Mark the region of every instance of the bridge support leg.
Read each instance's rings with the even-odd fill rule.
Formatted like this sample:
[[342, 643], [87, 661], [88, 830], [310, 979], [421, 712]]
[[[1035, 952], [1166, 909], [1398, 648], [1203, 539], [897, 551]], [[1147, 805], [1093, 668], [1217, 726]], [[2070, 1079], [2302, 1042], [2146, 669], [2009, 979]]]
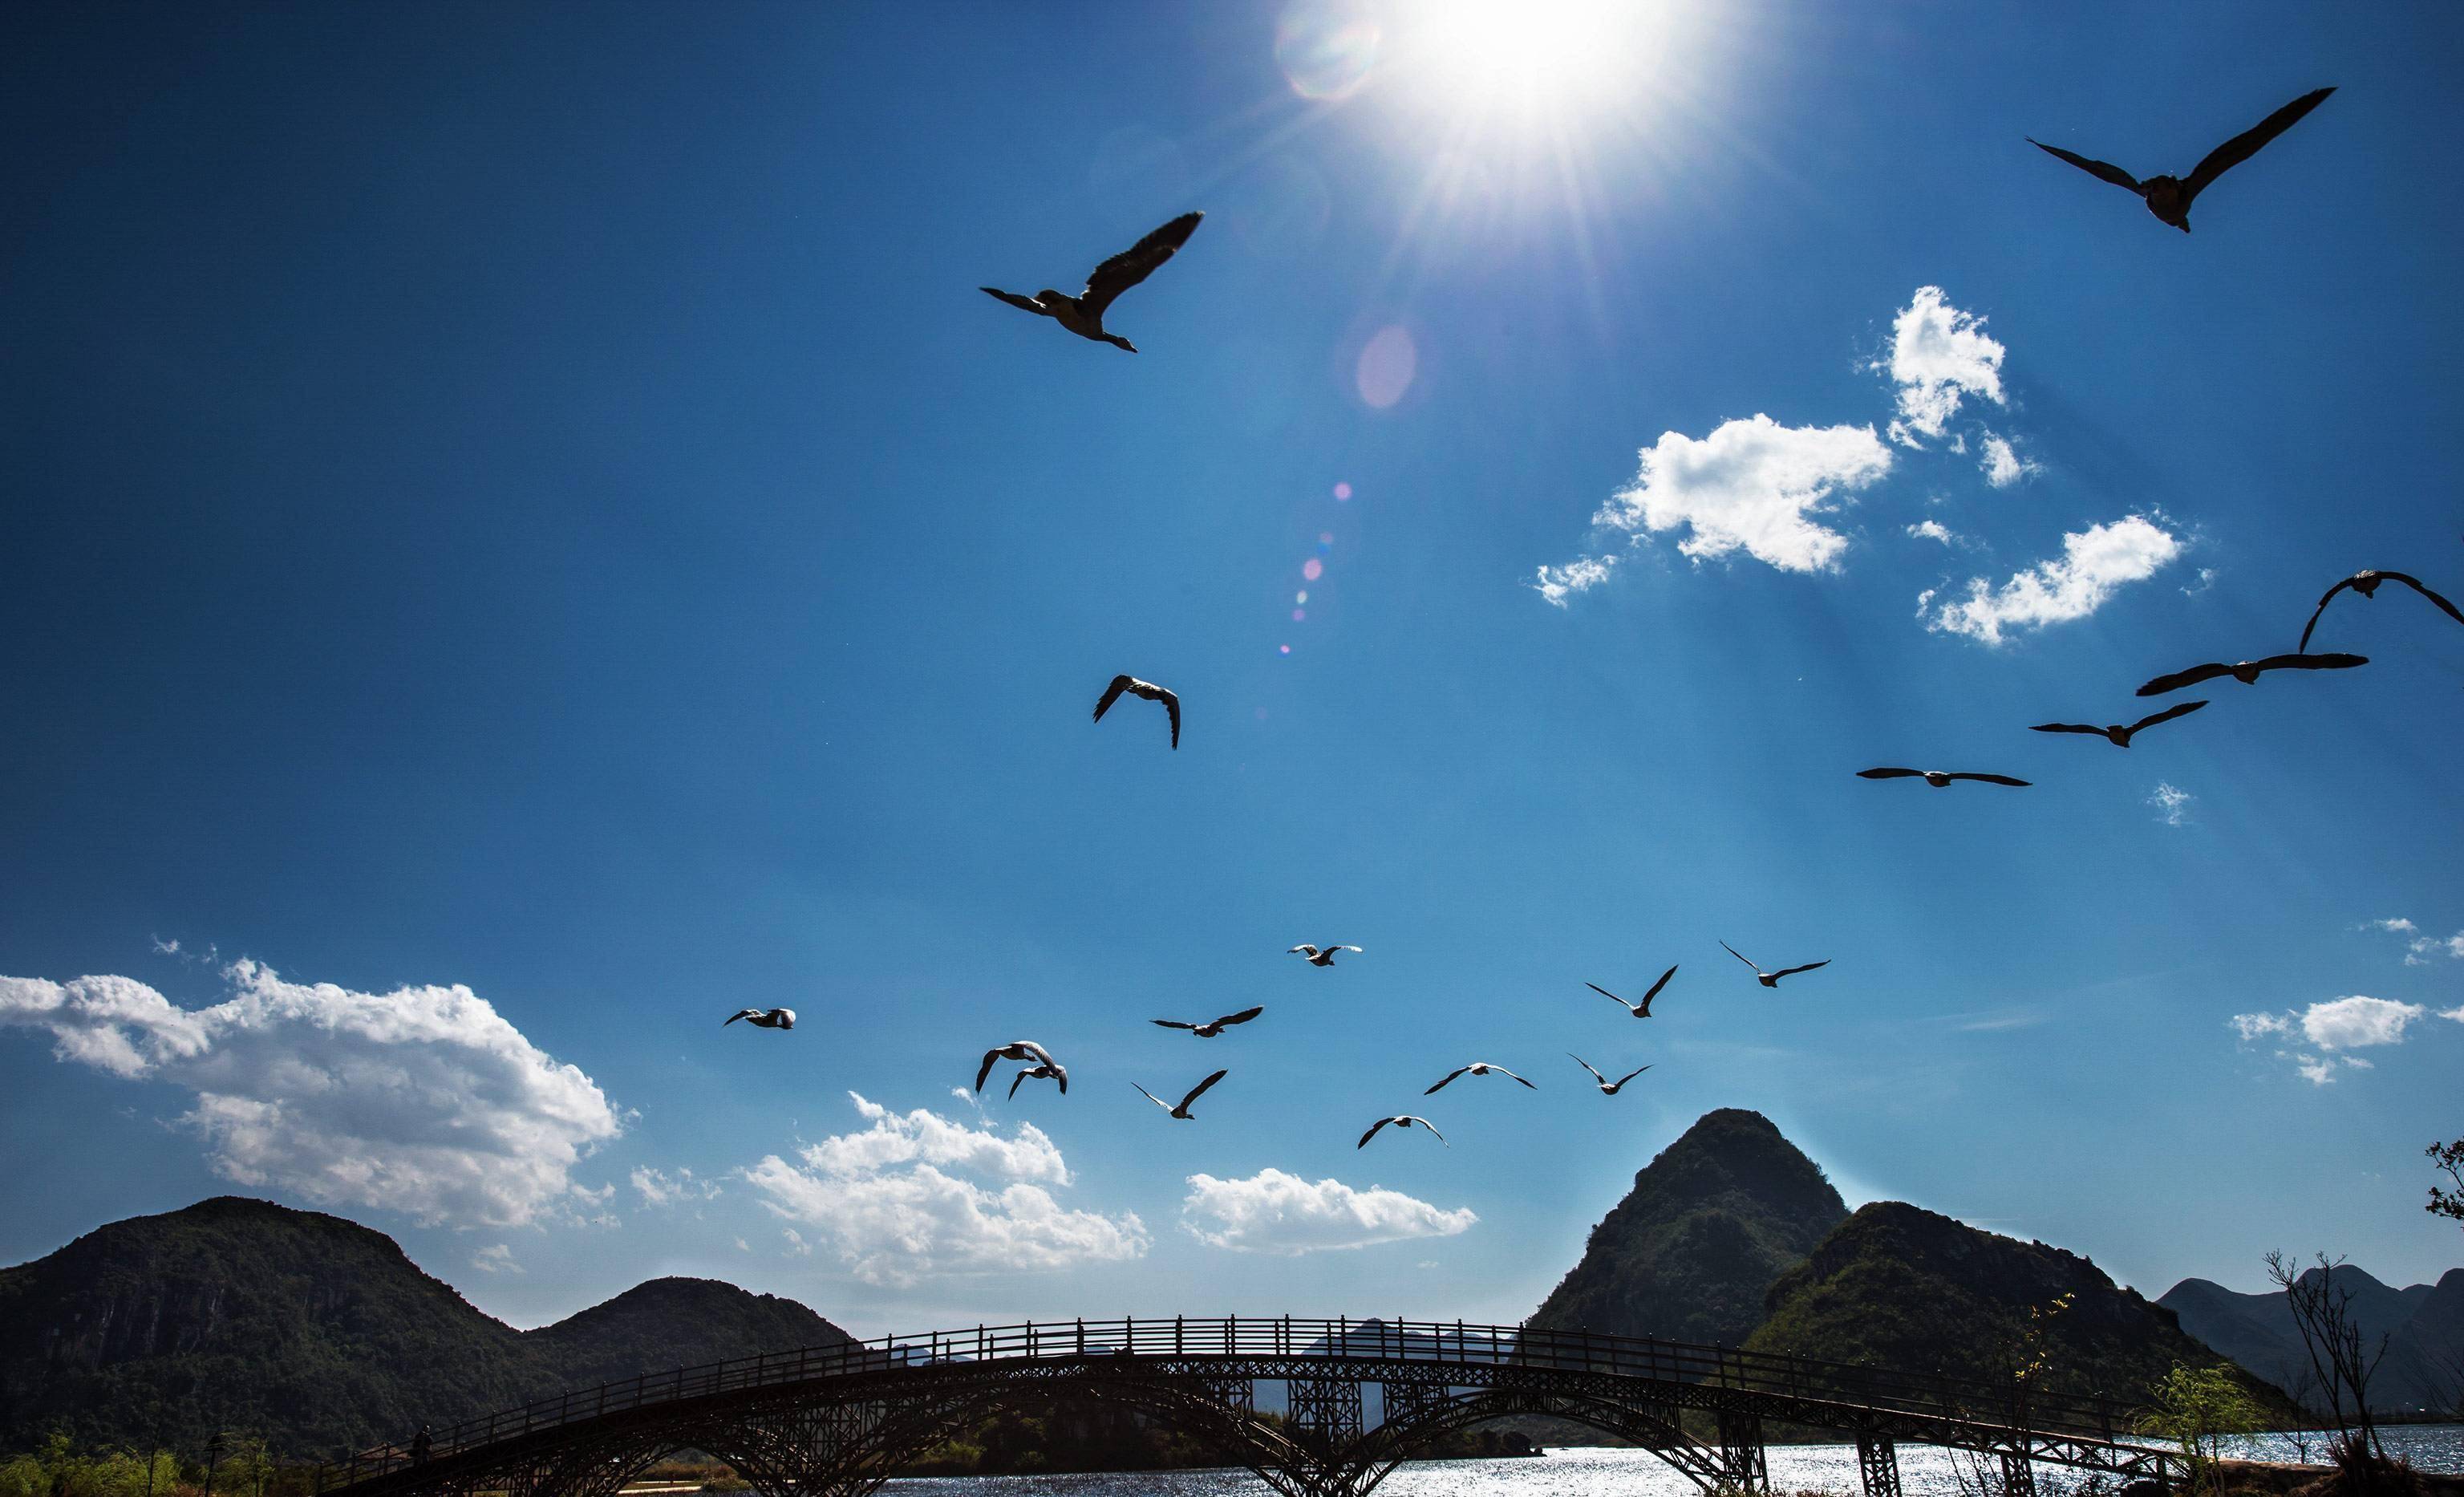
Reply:
[[1722, 1412], [1718, 1418], [1722, 1473], [1727, 1485], [1739, 1490], [1759, 1492], [1769, 1490], [1767, 1458], [1760, 1417], [1752, 1414]]
[[1860, 1436], [1858, 1442], [1859, 1464], [1865, 1497], [1903, 1497], [1903, 1485], [1894, 1443], [1887, 1440]]
[[2036, 1488], [2032, 1459], [2023, 1452], [2004, 1452], [2001, 1458], [2004, 1497], [2035, 1497]]
[[1360, 1439], [1363, 1423], [1362, 1384], [1349, 1380], [1296, 1378], [1289, 1380], [1289, 1416], [1296, 1432], [1322, 1450], [1345, 1448]]

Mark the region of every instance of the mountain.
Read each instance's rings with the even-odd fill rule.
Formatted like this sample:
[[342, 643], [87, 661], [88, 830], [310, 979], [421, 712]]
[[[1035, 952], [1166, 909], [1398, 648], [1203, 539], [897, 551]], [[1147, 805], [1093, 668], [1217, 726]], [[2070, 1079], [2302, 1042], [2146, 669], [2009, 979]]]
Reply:
[[[2048, 1387], [2135, 1400], [2177, 1361], [2203, 1367], [2227, 1359], [2185, 1332], [2172, 1312], [2116, 1284], [2088, 1259], [2044, 1244], [2010, 1239], [1903, 1202], [1877, 1202], [1859, 1209], [1769, 1288], [1768, 1317], [1746, 1344], [1752, 1350], [1947, 1374], [1984, 1384], [2008, 1381], [2034, 1311], [2072, 1295], [2069, 1307], [2043, 1323]], [[2277, 1388], [2250, 1376], [2253, 1391], [2273, 1413], [2289, 1418], [2292, 1408]]]
[[1847, 1216], [1845, 1204], [1820, 1170], [1758, 1112], [1732, 1109], [1708, 1112], [1638, 1174], [1628, 1195], [1593, 1229], [1582, 1257], [1528, 1321], [1532, 1328], [1639, 1335], [1702, 1343], [1742, 1345], [1764, 1317], [1766, 1290]]
[[0, 1450], [28, 1448], [55, 1424], [67, 1426], [82, 1444], [198, 1446], [216, 1428], [258, 1433], [294, 1459], [342, 1453], [573, 1387], [739, 1354], [839, 1342], [846, 1334], [803, 1306], [704, 1280], [659, 1279], [545, 1329], [522, 1333], [486, 1314], [412, 1263], [388, 1236], [340, 1218], [240, 1198], [216, 1198], [176, 1212], [109, 1223], [40, 1260], [0, 1270]]
[[[2453, 1412], [2464, 1396], [2464, 1269], [2450, 1269], [2437, 1284], [2393, 1288], [2351, 1264], [2333, 1268], [2331, 1284], [2349, 1294], [2353, 1318], [2368, 1341], [2387, 1337], [2387, 1352], [2372, 1381], [2372, 1404], [2383, 1413]], [[2184, 1330], [2281, 1386], [2307, 1394], [2311, 1377], [2308, 1359], [2283, 1292], [2241, 1293], [2195, 1277], [2176, 1285], [2156, 1302], [2177, 1313]]]

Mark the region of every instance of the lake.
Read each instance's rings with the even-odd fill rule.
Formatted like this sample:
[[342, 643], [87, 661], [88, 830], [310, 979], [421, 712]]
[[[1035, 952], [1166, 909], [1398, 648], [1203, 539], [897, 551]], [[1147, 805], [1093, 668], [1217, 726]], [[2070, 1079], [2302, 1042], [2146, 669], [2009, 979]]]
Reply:
[[[1675, 1469], [1642, 1450], [1565, 1446], [1538, 1459], [1409, 1463], [1376, 1488], [1379, 1497], [1584, 1497], [1610, 1491], [1640, 1497], [1697, 1497], [1698, 1488]], [[1271, 1488], [1241, 1469], [1109, 1474], [909, 1479], [891, 1482], [882, 1490], [896, 1497], [1271, 1497]], [[1772, 1487], [1781, 1492], [1814, 1489], [1842, 1494], [1860, 1492], [1854, 1444], [1771, 1445], [1768, 1456]], [[2464, 1424], [2401, 1426], [2384, 1432], [2387, 1446], [2424, 1470], [2464, 1474]], [[1903, 1444], [1898, 1453], [1907, 1497], [1959, 1497], [1961, 1487], [1952, 1451]], [[2295, 1442], [2279, 1434], [2233, 1441], [2229, 1454], [2260, 1460], [2297, 1460]], [[2077, 1486], [2078, 1475], [2055, 1466], [2038, 1467], [2039, 1490], [2057, 1494]]]

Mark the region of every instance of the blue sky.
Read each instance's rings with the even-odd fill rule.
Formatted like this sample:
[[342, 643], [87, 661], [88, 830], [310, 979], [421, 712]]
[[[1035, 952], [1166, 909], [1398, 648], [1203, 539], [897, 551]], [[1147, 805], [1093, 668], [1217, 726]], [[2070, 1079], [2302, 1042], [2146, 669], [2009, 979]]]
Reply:
[[[1852, 17], [1705, 2], [1570, 47], [1544, 5], [1439, 16], [1402, 3], [1353, 14], [1251, 4], [1091, 8], [436, 7], [410, 13], [20, 8], [0, 23], [0, 1147], [17, 1161], [0, 1260], [30, 1259], [103, 1221], [236, 1189], [369, 1221], [495, 1313], [539, 1324], [657, 1273], [704, 1273], [791, 1295], [865, 1332], [1033, 1315], [1280, 1310], [1517, 1318], [1549, 1289], [1636, 1169], [1709, 1107], [1761, 1109], [1858, 1199], [1901, 1199], [2080, 1251], [2150, 1294], [2191, 1273], [2255, 1288], [2264, 1250], [2327, 1248], [2400, 1284], [2437, 1275], [2464, 1244], [2422, 1210], [2425, 1143], [2463, 1130], [2464, 870], [2453, 857], [2464, 631], [2409, 594], [2338, 601], [2316, 645], [2371, 655], [2367, 670], [2207, 688], [2213, 706], [2121, 750], [2025, 725], [2134, 717], [2156, 672], [2290, 649], [2320, 590], [2358, 566], [2398, 567], [2464, 597], [2453, 247], [2458, 38], [2438, 10], [2256, 8], [2222, 34], [2189, 12], [1911, 4]], [[2286, 99], [2329, 82], [2335, 98], [2199, 201], [2187, 238], [2022, 137], [2175, 173]], [[1113, 309], [1134, 359], [998, 306], [973, 288], [1057, 286], [1188, 208], [1209, 215], [1183, 253]], [[982, 1048], [1027, 1035], [1063, 1056], [1073, 1088], [958, 1099]], [[1183, 693], [1182, 748], [1144, 702], [1086, 717], [1115, 671]], [[1859, 782], [1876, 762], [2017, 773], [2031, 790]], [[1639, 990], [1680, 961], [1653, 1021], [1632, 1022], [1581, 985]], [[1211, 1042], [1148, 1026], [1256, 1004], [1264, 1019]], [[1232, 1073], [1179, 1124], [1130, 1088], [1175, 1095], [1219, 1065]], [[1425, 1111], [1453, 1147], [1413, 1131], [1352, 1146], [1376, 1115]], [[1833, 962], [1766, 993], [1718, 939], [1764, 963]], [[1537, 1094], [1494, 1078], [1419, 1089], [1473, 1058], [1527, 1072]], [[716, 1026], [736, 1007], [784, 1004], [792, 1034]], [[1608, 1100], [1565, 1052], [1645, 1077]], [[1365, 946], [1331, 971], [1283, 954], [1298, 940]]]

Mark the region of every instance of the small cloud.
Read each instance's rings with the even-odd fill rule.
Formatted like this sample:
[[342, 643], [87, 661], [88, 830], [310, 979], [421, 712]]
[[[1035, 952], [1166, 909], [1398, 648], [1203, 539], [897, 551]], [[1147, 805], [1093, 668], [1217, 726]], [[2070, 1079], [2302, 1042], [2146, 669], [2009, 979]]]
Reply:
[[1989, 431], [1983, 437], [1979, 466], [1991, 486], [1997, 489], [2010, 487], [2042, 472], [2041, 465], [2019, 456], [2010, 440]]
[[2464, 932], [2447, 938], [2422, 937], [2409, 941], [2406, 965], [2426, 965], [2429, 957], [2442, 953], [2452, 958], [2464, 958]]
[[2437, 1017], [2464, 1024], [2464, 1005], [2459, 1005], [2457, 1008], [2438, 1011]]
[[1937, 595], [1937, 589], [1928, 588], [1920, 592], [1917, 599], [1915, 616], [1922, 619], [1925, 615], [1931, 602]]
[[2182, 586], [2179, 590], [2185, 597], [2198, 597], [2210, 591], [2217, 580], [2217, 570], [2211, 567], [2202, 567], [2197, 570], [2191, 583]]
[[2005, 346], [1983, 332], [1984, 319], [1950, 306], [1939, 286], [1918, 287], [1909, 305], [1895, 316], [1890, 355], [1874, 365], [1897, 385], [1900, 418], [1888, 429], [1893, 440], [1910, 448], [1922, 445], [1918, 438], [1940, 439], [1966, 395], [1979, 396], [1998, 406], [2005, 404], [1999, 373], [2006, 352]]
[[1414, 1266], [1419, 1269], [1425, 1270], [1438, 1268], [1439, 1265], [1436, 1260], [1420, 1260]]
[[514, 1259], [509, 1246], [503, 1243], [482, 1247], [475, 1252], [472, 1260], [473, 1266], [480, 1271], [494, 1275], [502, 1273], [520, 1274], [526, 1272]]
[[1613, 554], [1596, 557], [1583, 557], [1560, 566], [1540, 566], [1537, 570], [1537, 581], [1530, 585], [1550, 604], [1564, 609], [1568, 596], [1585, 591], [1606, 581], [1617, 560]]
[[2402, 1044], [2407, 1027], [2426, 1013], [2422, 1005], [2356, 995], [2310, 1005], [2300, 1016], [2303, 1034], [2317, 1047], [2331, 1050]]
[[166, 942], [159, 937], [150, 937], [153, 950], [158, 954], [177, 956], [181, 950], [180, 939], [174, 938]]
[[2049, 1016], [2039, 1009], [2015, 1008], [1990, 1012], [1946, 1016], [1957, 1032], [1996, 1032], [2038, 1026], [2047, 1022]]
[[812, 1255], [813, 1247], [798, 1231], [791, 1227], [783, 1229], [782, 1234], [788, 1245], [788, 1252], [791, 1256], [803, 1257]]
[[2380, 918], [2366, 923], [2365, 928], [2392, 934], [2410, 934], [2417, 930], [2415, 923], [2408, 917]]
[[1244, 1179], [1220, 1179], [1204, 1173], [1187, 1177], [1189, 1192], [1182, 1204], [1183, 1228], [1205, 1244], [1229, 1250], [1292, 1256], [1320, 1251], [1352, 1249], [1398, 1240], [1457, 1235], [1479, 1221], [1469, 1208], [1448, 1211], [1381, 1186], [1359, 1190], [1330, 1178], [1312, 1183], [1271, 1167]]
[[738, 1252], [750, 1254], [752, 1249], [748, 1242], [740, 1236], [734, 1239], [734, 1245]]
[[2064, 536], [2063, 555], [2013, 575], [1997, 589], [1983, 578], [1971, 579], [1967, 599], [1944, 604], [1926, 626], [1929, 630], [1965, 635], [1991, 646], [2001, 645], [2006, 628], [2035, 628], [2092, 616], [2123, 584], [2146, 580], [2181, 555], [2182, 543], [2145, 516], [2136, 515]]
[[2146, 797], [2145, 804], [2158, 811], [2158, 820], [2166, 826], [2179, 827], [2189, 824], [2189, 807], [2196, 798], [2190, 793], [2167, 782], [2160, 782]]
[[2279, 1052], [2295, 1062], [2299, 1074], [2318, 1087], [2327, 1085], [2334, 1080], [2334, 1068], [2331, 1062], [2319, 1056], [2290, 1052]]
[[1785, 427], [1759, 413], [1750, 419], [1727, 421], [1701, 440], [1665, 430], [1654, 446], [1640, 451], [1635, 484], [1619, 492], [1593, 517], [1595, 525], [1639, 535], [1686, 527], [1690, 534], [1677, 545], [1680, 553], [1698, 561], [1741, 550], [1780, 570], [1812, 572], [1830, 569], [1848, 543], [1845, 536], [1814, 521], [1836, 508], [1835, 496], [1867, 487], [1889, 473], [1893, 457], [1869, 426]]
[[[1919, 523], [1906, 526], [1905, 533], [1911, 538], [1936, 540], [1947, 546], [1951, 545], [1955, 539], [1954, 534], [1937, 520], [1928, 518]], [[1922, 612], [1924, 601], [1929, 600], [1932, 594], [1928, 591], [1919, 605]]]
[[691, 1168], [679, 1168], [673, 1176], [655, 1168], [638, 1166], [630, 1174], [629, 1180], [647, 1207], [659, 1208], [684, 1201], [715, 1199], [721, 1193], [717, 1182], [697, 1179]]

